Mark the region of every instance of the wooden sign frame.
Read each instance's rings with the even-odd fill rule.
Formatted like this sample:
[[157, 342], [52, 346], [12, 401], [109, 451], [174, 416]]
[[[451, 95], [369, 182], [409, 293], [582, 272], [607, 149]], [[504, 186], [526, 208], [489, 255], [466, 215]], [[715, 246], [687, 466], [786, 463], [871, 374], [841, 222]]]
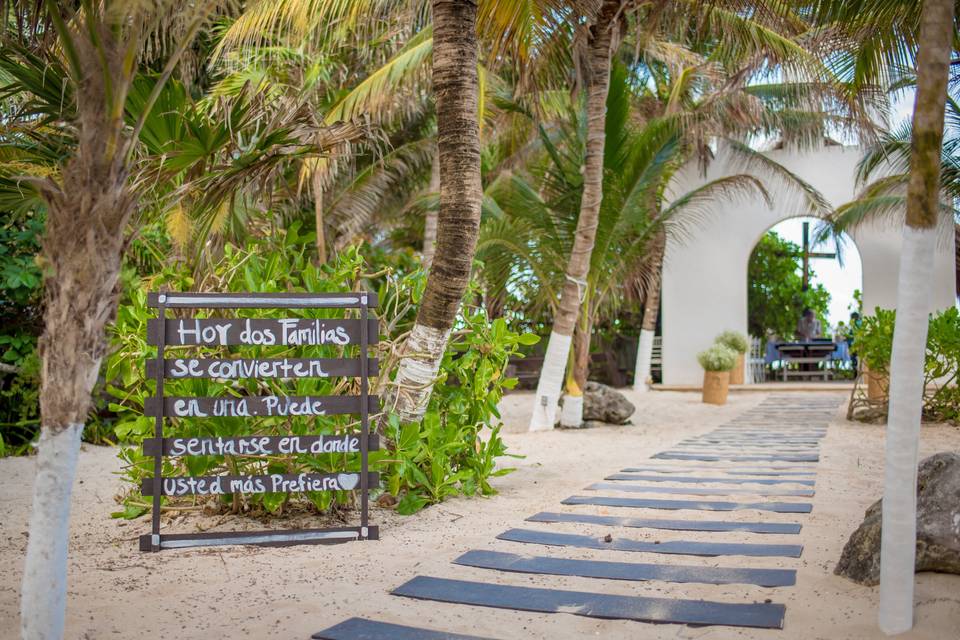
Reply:
[[[144, 478], [141, 487], [143, 495], [152, 497], [151, 533], [139, 536], [141, 551], [232, 544], [283, 546], [299, 544], [324, 544], [379, 539], [378, 526], [369, 524], [369, 490], [379, 484], [379, 474], [369, 472], [368, 453], [379, 448], [379, 436], [370, 433], [369, 414], [379, 410], [379, 398], [369, 395], [369, 376], [379, 374], [378, 359], [369, 357], [369, 347], [379, 340], [379, 320], [368, 311], [377, 306], [376, 294], [366, 292], [344, 293], [191, 293], [157, 292], [148, 294], [147, 307], [157, 309], [158, 318], [148, 321], [147, 342], [157, 347], [157, 358], [147, 363], [147, 373], [156, 380], [156, 395], [146, 400], [144, 413], [155, 418], [154, 437], [144, 440], [143, 453], [154, 458], [153, 476]], [[161, 499], [163, 495], [215, 495], [242, 491], [297, 490], [308, 487], [310, 491], [360, 490], [360, 526], [338, 528], [171, 534], [160, 532]], [[270, 455], [276, 453], [360, 453], [360, 472], [283, 474], [268, 476], [163, 476], [163, 458], [194, 455]], [[215, 437], [163, 437], [165, 420], [172, 417], [294, 415], [313, 416], [360, 413], [360, 434]], [[359, 396], [262, 396], [209, 398], [165, 396], [164, 381], [201, 377], [234, 378], [315, 378], [344, 376], [360, 378]], [[255, 359], [165, 358], [167, 346], [225, 346], [238, 344], [254, 346], [359, 345], [359, 358]], [[169, 309], [320, 309], [359, 309], [359, 319], [167, 318]]]

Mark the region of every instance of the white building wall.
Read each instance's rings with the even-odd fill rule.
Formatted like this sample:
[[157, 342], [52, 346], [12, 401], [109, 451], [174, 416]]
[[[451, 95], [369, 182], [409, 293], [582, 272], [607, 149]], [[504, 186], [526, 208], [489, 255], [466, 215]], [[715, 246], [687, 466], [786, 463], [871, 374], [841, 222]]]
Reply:
[[[694, 385], [702, 382], [702, 372], [695, 355], [711, 345], [718, 332], [731, 329], [747, 333], [747, 269], [749, 258], [756, 243], [767, 230], [784, 220], [809, 214], [801, 202], [788, 203], [781, 193], [771, 192], [773, 206], [769, 207], [759, 197], [751, 201], [725, 205], [702, 224], [693, 238], [668, 237], [663, 274], [662, 315], [663, 347], [663, 383], [668, 384]], [[901, 232], [894, 224], [867, 224], [851, 234], [862, 261], [864, 311], [870, 313], [874, 307], [895, 308]], [[857, 147], [828, 146], [815, 151], [775, 150], [768, 155], [819, 190], [832, 205], [836, 206], [853, 199], [857, 188], [855, 167], [861, 155]], [[940, 244], [936, 258], [936, 277], [931, 284], [933, 301], [938, 310], [955, 304], [954, 240], [951, 234]], [[705, 179], [694, 166], [679, 176], [672, 193], [679, 195], [707, 181], [741, 171], [730, 171], [722, 150], [711, 164]]]

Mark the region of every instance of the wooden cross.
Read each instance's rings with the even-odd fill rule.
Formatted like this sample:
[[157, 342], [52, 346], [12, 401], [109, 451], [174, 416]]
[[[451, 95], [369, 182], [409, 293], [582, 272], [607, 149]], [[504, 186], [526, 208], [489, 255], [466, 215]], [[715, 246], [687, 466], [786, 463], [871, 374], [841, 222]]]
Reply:
[[823, 253], [811, 252], [809, 233], [810, 222], [802, 222], [802, 248], [803, 270], [803, 279], [802, 290], [806, 292], [809, 288], [810, 259], [819, 258], [833, 259], [837, 257], [835, 253]]

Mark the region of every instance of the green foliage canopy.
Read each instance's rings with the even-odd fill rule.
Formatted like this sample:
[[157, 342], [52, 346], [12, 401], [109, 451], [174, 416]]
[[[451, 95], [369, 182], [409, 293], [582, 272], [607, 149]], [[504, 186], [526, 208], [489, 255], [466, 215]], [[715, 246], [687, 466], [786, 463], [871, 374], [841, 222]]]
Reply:
[[[784, 239], [774, 231], [769, 231], [761, 239], [751, 255], [748, 268], [748, 330], [751, 335], [761, 337], [773, 334], [785, 339], [793, 339], [798, 319], [805, 307], [812, 309], [826, 331], [827, 325], [826, 318], [831, 294], [820, 284], [811, 285], [807, 291], [802, 291], [802, 251], [799, 246]], [[811, 268], [811, 282], [815, 274]]]

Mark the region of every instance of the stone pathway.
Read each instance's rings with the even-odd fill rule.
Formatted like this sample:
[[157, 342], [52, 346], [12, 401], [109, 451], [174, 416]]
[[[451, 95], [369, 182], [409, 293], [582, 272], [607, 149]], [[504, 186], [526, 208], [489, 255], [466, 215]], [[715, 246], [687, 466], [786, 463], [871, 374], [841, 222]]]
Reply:
[[[469, 605], [644, 622], [782, 629], [787, 607], [770, 599], [758, 602], [745, 592], [739, 601], [681, 598], [685, 584], [712, 585], [750, 585], [766, 588], [795, 586], [795, 568], [752, 566], [755, 558], [775, 558], [787, 566], [802, 554], [803, 515], [811, 512], [814, 490], [819, 444], [841, 401], [837, 396], [786, 394], [767, 397], [760, 405], [708, 433], [689, 439], [585, 488], [583, 493], [561, 501], [576, 508], [561, 512], [540, 512], [525, 520], [538, 528], [513, 528], [497, 536], [497, 540], [531, 545], [530, 556], [495, 550], [472, 550], [452, 560], [455, 564], [501, 572], [581, 577], [614, 580], [664, 582], [667, 597], [646, 597], [520, 586], [419, 575], [391, 592], [396, 596], [447, 603], [439, 606]], [[312, 636], [324, 640], [402, 640], [407, 638], [466, 639], [472, 637], [354, 618]], [[595, 549], [622, 552], [623, 562], [563, 558], [563, 549]], [[620, 535], [621, 528], [661, 531], [670, 539], [641, 540]], [[720, 566], [685, 565], [666, 560], [674, 556], [716, 557]], [[756, 535], [796, 536], [796, 542], [769, 544], [757, 541]], [[665, 557], [658, 563], [630, 562], [631, 551]], [[590, 536], [550, 528], [570, 524], [592, 526]], [[729, 533], [738, 536], [738, 541], [711, 542], [710, 534]], [[622, 510], [623, 515], [584, 513], [583, 508]], [[646, 510], [639, 517], [633, 509]], [[669, 517], [654, 517], [665, 511]], [[549, 547], [552, 555], [541, 555]]]

